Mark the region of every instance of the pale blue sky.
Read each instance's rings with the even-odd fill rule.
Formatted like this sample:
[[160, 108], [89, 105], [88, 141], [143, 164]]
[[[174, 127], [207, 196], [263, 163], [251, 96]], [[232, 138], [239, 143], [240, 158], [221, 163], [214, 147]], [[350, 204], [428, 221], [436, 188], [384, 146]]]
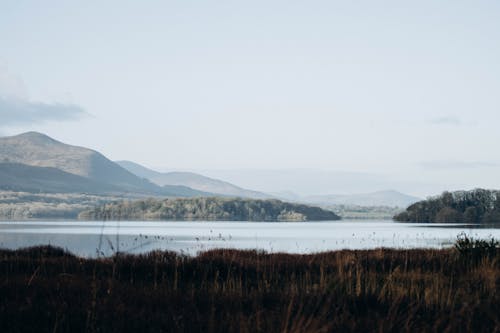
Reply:
[[[177, 169], [268, 169], [303, 168], [381, 173], [400, 179], [444, 184], [449, 187], [500, 187], [498, 146], [500, 135], [500, 1], [92, 1], [15, 1], [0, 3], [0, 117], [0, 133], [9, 135], [31, 129], [44, 132], [60, 140], [97, 149], [113, 159], [129, 159], [146, 165]], [[11, 111], [14, 100], [18, 116]], [[41, 106], [38, 116], [33, 113]]]

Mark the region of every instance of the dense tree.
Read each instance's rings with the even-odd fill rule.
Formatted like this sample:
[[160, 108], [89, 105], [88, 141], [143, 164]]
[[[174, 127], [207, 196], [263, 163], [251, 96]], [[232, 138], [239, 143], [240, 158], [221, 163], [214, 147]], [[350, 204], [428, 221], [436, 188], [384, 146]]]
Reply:
[[399, 214], [394, 217], [395, 220], [408, 222], [447, 223], [455, 223], [459, 222], [474, 223], [500, 223], [500, 191], [480, 189], [469, 191], [445, 192], [441, 195], [436, 197], [432, 197], [409, 206], [406, 211]]
[[455, 209], [448, 207], [444, 207], [436, 214], [435, 221], [437, 223], [461, 223], [463, 220], [463, 214], [458, 211]]
[[466, 208], [463, 215], [463, 222], [468, 223], [477, 223], [479, 220], [480, 216], [478, 210], [478, 208], [473, 206], [470, 206]]
[[481, 222], [486, 224], [499, 223], [500, 223], [500, 210], [493, 210], [495, 211], [488, 212], [483, 216]]
[[261, 200], [218, 198], [210, 197], [208, 198], [170, 199], [153, 199], [134, 201], [124, 201], [106, 204], [84, 211], [79, 215], [79, 219], [94, 220], [216, 220], [251, 221], [300, 221], [323, 220], [336, 220], [341, 219], [331, 211], [305, 205], [288, 203], [277, 200]]

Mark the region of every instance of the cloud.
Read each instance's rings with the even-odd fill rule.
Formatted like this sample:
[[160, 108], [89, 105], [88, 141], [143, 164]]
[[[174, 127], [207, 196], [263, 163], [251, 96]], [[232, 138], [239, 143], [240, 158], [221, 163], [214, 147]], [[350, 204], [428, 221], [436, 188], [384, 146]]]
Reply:
[[33, 102], [20, 99], [0, 97], [0, 126], [21, 125], [32, 124], [49, 121], [61, 121], [74, 120], [86, 115], [86, 112], [79, 106], [72, 104], [50, 103]]
[[462, 124], [462, 123], [461, 119], [455, 116], [444, 116], [442, 117], [434, 118], [430, 120], [430, 123], [436, 125], [449, 125], [458, 126]]
[[29, 125], [51, 121], [65, 121], [77, 119], [87, 114], [80, 106], [70, 103], [58, 103], [60, 102], [48, 103], [31, 101], [28, 96], [28, 91], [21, 77], [11, 72], [5, 63], [0, 58], [0, 128], [3, 128], [15, 125]]
[[492, 161], [472, 161], [474, 162], [468, 161], [427, 161], [419, 164], [421, 167], [429, 169], [464, 169], [487, 168], [493, 168], [500, 167], [500, 163]]

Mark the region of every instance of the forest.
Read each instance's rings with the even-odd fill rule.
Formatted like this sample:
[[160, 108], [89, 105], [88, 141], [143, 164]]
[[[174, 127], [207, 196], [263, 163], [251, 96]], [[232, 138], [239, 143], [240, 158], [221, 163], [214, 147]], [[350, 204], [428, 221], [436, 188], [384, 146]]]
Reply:
[[481, 189], [475, 189], [470, 191], [445, 192], [438, 196], [429, 198], [411, 205], [403, 212], [394, 216], [394, 220], [402, 222], [442, 223], [460, 223], [485, 224], [500, 223], [500, 191]]
[[151, 199], [132, 201], [127, 200], [119, 202], [105, 204], [84, 211], [79, 214], [79, 219], [86, 220], [202, 220], [236, 221], [310, 221], [337, 220], [341, 218], [331, 211], [316, 207], [299, 204], [288, 203], [277, 200], [259, 200], [235, 198], [228, 198], [204, 197], [200, 198]]
[[26, 192], [0, 191], [0, 220], [16, 220], [39, 219], [76, 219], [81, 211], [108, 202], [123, 200], [124, 197], [96, 195], [81, 193], [34, 193]]

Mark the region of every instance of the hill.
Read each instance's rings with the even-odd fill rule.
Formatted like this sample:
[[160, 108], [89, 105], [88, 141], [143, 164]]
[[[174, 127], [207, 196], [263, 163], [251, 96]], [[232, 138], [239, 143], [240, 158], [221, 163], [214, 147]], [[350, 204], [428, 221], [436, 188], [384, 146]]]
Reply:
[[340, 220], [338, 216], [332, 212], [320, 208], [297, 204], [286, 203], [278, 200], [263, 200], [216, 198], [192, 198], [190, 199], [180, 199], [125, 201], [107, 204], [80, 213], [79, 218], [86, 220], [213, 220], [236, 221], [307, 221]]
[[[58, 169], [63, 172], [58, 174], [52, 169], [49, 179], [42, 183], [46, 185], [69, 181], [68, 188], [73, 188], [76, 192], [86, 191], [94, 193], [100, 193], [109, 189], [114, 191], [140, 193], [155, 195], [178, 196], [192, 196], [209, 194], [182, 186], [159, 186], [137, 176], [111, 161], [98, 152], [90, 149], [65, 144], [55, 140], [43, 134], [35, 132], [29, 132], [20, 135], [0, 138], [0, 162], [22, 164], [29, 166]], [[43, 175], [49, 176], [48, 170], [43, 171], [32, 169], [35, 173], [34, 177], [23, 180], [23, 186], [39, 188], [43, 192], [44, 188], [39, 187]], [[85, 182], [81, 179], [74, 178], [70, 179], [67, 174], [82, 177], [90, 181]], [[29, 179], [33, 180], [34, 184], [29, 184]], [[60, 180], [55, 179], [60, 176]]]
[[147, 179], [156, 184], [161, 186], [170, 185], [185, 186], [197, 190], [226, 196], [237, 197], [262, 199], [271, 198], [272, 196], [264, 193], [245, 189], [224, 181], [204, 176], [196, 173], [188, 172], [170, 172], [162, 173], [147, 168], [139, 164], [129, 161], [117, 161], [116, 163], [129, 171], [139, 177]]
[[345, 205], [369, 207], [374, 206], [399, 207], [404, 208], [422, 199], [391, 190], [386, 191], [379, 191], [371, 193], [347, 195], [324, 195], [310, 196], [303, 198], [304, 202], [326, 205]]
[[120, 191], [119, 187], [108, 184], [97, 182], [87, 178], [69, 173], [63, 171], [52, 167], [39, 167], [16, 163], [0, 163], [0, 190], [32, 192], [59, 193], [90, 192], [92, 193], [99, 192], [107, 192], [111, 193]]
[[410, 206], [403, 212], [393, 217], [397, 221], [405, 222], [450, 223], [500, 223], [500, 191], [480, 189], [470, 191], [444, 192], [442, 195], [418, 202]]

